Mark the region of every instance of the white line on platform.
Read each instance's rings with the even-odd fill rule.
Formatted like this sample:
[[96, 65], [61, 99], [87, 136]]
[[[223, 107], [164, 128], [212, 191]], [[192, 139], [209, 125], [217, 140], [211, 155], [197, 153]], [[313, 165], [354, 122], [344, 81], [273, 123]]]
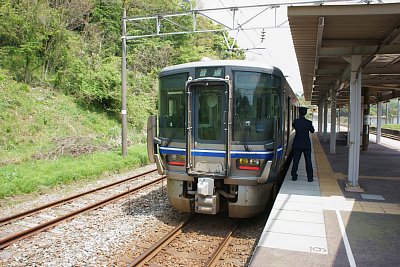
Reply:
[[346, 232], [342, 217], [339, 210], [337, 209], [336, 208], [336, 213], [340, 228], [342, 236], [346, 251], [347, 256], [351, 267], [356, 267], [355, 259], [354, 258], [351, 248]]

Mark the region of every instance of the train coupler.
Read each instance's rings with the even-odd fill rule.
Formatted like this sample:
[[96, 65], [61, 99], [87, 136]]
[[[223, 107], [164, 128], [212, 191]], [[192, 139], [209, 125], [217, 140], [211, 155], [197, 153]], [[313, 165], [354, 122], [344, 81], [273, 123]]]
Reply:
[[195, 212], [199, 213], [208, 214], [217, 214], [219, 210], [219, 196], [218, 194], [214, 194], [214, 179], [210, 178], [198, 178], [197, 188], [197, 192], [195, 195]]

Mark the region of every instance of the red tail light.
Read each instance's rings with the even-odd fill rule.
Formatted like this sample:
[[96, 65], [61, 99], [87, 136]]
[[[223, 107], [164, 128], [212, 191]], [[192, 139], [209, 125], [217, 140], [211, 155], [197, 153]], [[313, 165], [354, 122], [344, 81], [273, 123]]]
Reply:
[[178, 155], [174, 154], [172, 155], [168, 155], [167, 158], [167, 162], [169, 165], [180, 166], [184, 166], [185, 164], [185, 156], [181, 155]]
[[241, 158], [236, 161], [237, 167], [237, 169], [242, 170], [247, 170], [256, 171], [260, 170], [260, 160], [255, 159], [251, 159]]

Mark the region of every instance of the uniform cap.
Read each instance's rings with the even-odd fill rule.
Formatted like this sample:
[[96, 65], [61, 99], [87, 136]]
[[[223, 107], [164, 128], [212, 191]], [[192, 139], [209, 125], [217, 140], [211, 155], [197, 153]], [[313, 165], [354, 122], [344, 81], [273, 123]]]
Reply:
[[307, 113], [307, 109], [309, 108], [305, 107], [299, 107], [299, 114], [303, 116], [305, 116]]

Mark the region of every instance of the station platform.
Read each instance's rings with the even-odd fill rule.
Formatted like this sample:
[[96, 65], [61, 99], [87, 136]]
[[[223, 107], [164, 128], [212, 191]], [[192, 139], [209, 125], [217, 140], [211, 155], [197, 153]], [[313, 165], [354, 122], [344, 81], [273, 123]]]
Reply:
[[254, 253], [249, 266], [253, 267], [272, 266], [400, 266], [400, 160], [400, 142], [395, 146], [380, 145], [370, 142], [369, 151], [360, 152], [360, 175], [359, 182], [365, 193], [345, 192], [348, 157], [348, 147], [338, 142], [335, 155], [329, 155], [329, 143], [322, 143], [315, 133], [312, 137], [313, 151], [314, 182], [307, 182], [305, 169], [304, 156], [300, 161], [297, 181], [291, 181], [290, 166]]

